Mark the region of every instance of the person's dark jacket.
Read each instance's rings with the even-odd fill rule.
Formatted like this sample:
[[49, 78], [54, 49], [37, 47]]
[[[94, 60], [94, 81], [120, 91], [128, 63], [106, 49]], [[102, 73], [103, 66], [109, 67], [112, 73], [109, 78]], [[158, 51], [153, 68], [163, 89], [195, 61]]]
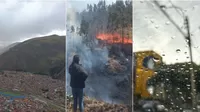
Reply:
[[79, 58], [75, 57], [74, 57], [73, 61], [69, 68], [69, 72], [71, 76], [70, 85], [72, 88], [85, 88], [85, 82], [88, 76], [87, 72], [86, 72], [82, 66], [82, 65], [79, 64]]

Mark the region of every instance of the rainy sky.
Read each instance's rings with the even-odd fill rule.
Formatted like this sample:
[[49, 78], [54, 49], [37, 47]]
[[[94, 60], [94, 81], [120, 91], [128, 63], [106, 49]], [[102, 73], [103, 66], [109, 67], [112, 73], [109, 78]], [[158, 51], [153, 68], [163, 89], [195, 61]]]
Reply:
[[30, 38], [52, 34], [65, 35], [65, 0], [1, 0], [0, 3], [0, 47], [5, 46], [14, 42], [22, 41]]
[[[133, 13], [134, 23], [134, 39], [134, 51], [149, 50], [153, 50], [155, 51], [161, 55], [163, 55], [163, 61], [168, 64], [172, 63], [188, 61], [190, 60], [188, 46], [187, 47], [186, 41], [183, 36], [166, 17], [154, 3], [150, 1], [146, 1], [142, 2], [139, 1], [135, 1], [133, 7], [134, 5]], [[194, 61], [198, 64], [200, 64], [200, 37], [199, 39], [200, 33], [200, 14], [199, 16], [200, 10], [200, 1], [175, 1], [177, 2], [171, 1], [173, 2], [165, 1], [167, 2], [161, 1], [163, 2], [158, 2], [162, 5], [166, 6], [165, 10], [170, 16], [178, 25], [181, 28], [184, 24], [183, 18], [182, 13], [183, 13], [189, 17], [191, 37], [192, 39], [192, 48]], [[176, 10], [172, 7], [172, 4], [180, 8]], [[186, 33], [184, 29], [184, 26], [182, 30]], [[181, 14], [180, 7], [182, 11], [182, 12]]]

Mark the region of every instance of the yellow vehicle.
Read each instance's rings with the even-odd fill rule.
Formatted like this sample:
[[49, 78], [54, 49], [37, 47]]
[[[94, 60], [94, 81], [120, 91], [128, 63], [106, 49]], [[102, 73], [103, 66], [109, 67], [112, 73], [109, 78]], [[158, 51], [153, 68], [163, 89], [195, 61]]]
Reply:
[[153, 96], [151, 92], [152, 90], [148, 89], [147, 84], [148, 79], [155, 75], [154, 70], [155, 67], [162, 63], [162, 57], [160, 55], [153, 51], [141, 51], [139, 52], [135, 52], [134, 55], [135, 62], [134, 65], [134, 96], [137, 96], [143, 99], [150, 98], [154, 97]]

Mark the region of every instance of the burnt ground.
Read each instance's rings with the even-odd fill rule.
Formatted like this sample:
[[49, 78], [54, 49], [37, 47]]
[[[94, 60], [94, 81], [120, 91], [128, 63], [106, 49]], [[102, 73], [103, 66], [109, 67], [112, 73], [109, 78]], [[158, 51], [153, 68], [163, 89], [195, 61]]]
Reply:
[[[131, 81], [132, 61], [132, 56], [127, 55], [123, 56], [119, 56], [114, 54], [118, 52], [116, 51], [112, 52], [114, 53], [110, 53], [110, 55], [108, 59], [108, 62], [103, 66], [105, 67], [99, 66], [93, 67], [93, 71], [92, 72], [89, 76], [87, 81], [86, 82], [85, 95], [86, 95], [84, 99], [85, 110], [83, 111], [88, 112], [131, 112], [129, 107], [127, 106], [131, 104], [131, 95], [132, 97], [131, 88]], [[68, 112], [72, 112], [72, 104], [73, 104], [72, 100], [68, 96], [67, 98], [67, 110]]]
[[[86, 87], [84, 90], [84, 92], [87, 97], [85, 97], [85, 112], [130, 112], [126, 109], [128, 109], [127, 105], [130, 105], [132, 97], [132, 91], [131, 86], [132, 82], [131, 80], [132, 72], [131, 74], [132, 68], [132, 44], [127, 44], [122, 46], [119, 44], [113, 44], [106, 46], [106, 47], [108, 51], [108, 55], [107, 53], [102, 45], [100, 45], [101, 48], [97, 47], [85, 49], [84, 47], [77, 46], [77, 49], [71, 49], [70, 54], [68, 51], [68, 58], [67, 62], [69, 62], [68, 66], [72, 60], [73, 54], [74, 53], [76, 53], [80, 55], [84, 61], [80, 63], [86, 66], [85, 67], [89, 74], [88, 78], [86, 82]], [[68, 101], [67, 106], [67, 108], [68, 112], [72, 112], [72, 101]], [[70, 95], [71, 93], [71, 89], [68, 83], [67, 86], [67, 94]], [[68, 73], [67, 79], [69, 83], [70, 81], [70, 76]], [[93, 66], [89, 66], [90, 64], [91, 62]], [[86, 51], [90, 55], [85, 55], [87, 54]], [[125, 108], [121, 110], [120, 111], [121, 108]], [[95, 99], [90, 99], [93, 98]]]
[[[84, 112], [131, 112], [130, 106], [129, 108], [127, 105], [116, 104], [112, 104], [106, 103], [103, 101], [98, 101], [98, 100], [87, 97], [84, 97], [84, 103], [85, 107]], [[73, 104], [72, 99], [71, 97], [67, 97], [67, 112], [73, 112], [72, 109]]]
[[9, 92], [13, 94], [17, 93], [18, 94], [25, 96], [25, 98], [21, 98], [15, 99], [12, 102], [8, 96], [2, 95], [0, 97], [0, 112], [10, 111], [15, 112], [28, 112], [26, 111], [33, 112], [64, 112], [65, 98], [65, 82], [60, 80], [52, 79], [51, 77], [40, 75], [22, 72], [2, 71], [4, 72], [0, 72], [0, 92]]
[[105, 75], [106, 76], [115, 81], [115, 86], [117, 87], [117, 91], [113, 92], [112, 94], [112, 98], [114, 99], [118, 99], [122, 102], [126, 104], [130, 104], [131, 101], [130, 100], [132, 96], [132, 91], [131, 87], [132, 83], [131, 81], [132, 75], [132, 44], [113, 44], [110, 46], [109, 53], [109, 59], [107, 64], [106, 65], [104, 70], [103, 71]]

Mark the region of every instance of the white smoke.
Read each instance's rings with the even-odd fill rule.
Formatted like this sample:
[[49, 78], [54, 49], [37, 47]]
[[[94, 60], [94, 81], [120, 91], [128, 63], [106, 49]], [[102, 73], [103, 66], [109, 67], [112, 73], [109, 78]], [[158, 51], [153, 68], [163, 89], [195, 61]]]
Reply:
[[[67, 11], [67, 37], [66, 41], [67, 56], [66, 61], [67, 59], [66, 82], [66, 86], [67, 94], [70, 95], [71, 93], [70, 80], [70, 76], [68, 72], [68, 68], [71, 63], [74, 54], [79, 54], [81, 59], [80, 62], [87, 71], [89, 74], [89, 76], [86, 82], [85, 94], [87, 96], [102, 100], [110, 103], [114, 103], [114, 99], [113, 101], [111, 97], [111, 92], [113, 92], [117, 91], [117, 88], [115, 84], [115, 79], [113, 79], [103, 76], [103, 73], [101, 73], [101, 69], [103, 69], [106, 64], [108, 60], [108, 50], [106, 47], [102, 48], [98, 48], [98, 42], [97, 41], [94, 47], [97, 47], [95, 50], [92, 50], [83, 43], [82, 42], [82, 37], [77, 34], [77, 28], [74, 33], [71, 33], [71, 26], [74, 26], [74, 28], [80, 27], [80, 21], [79, 23], [80, 18], [76, 18], [76, 14], [74, 10], [72, 8], [68, 8]], [[88, 33], [92, 33], [94, 32], [93, 30]]]

